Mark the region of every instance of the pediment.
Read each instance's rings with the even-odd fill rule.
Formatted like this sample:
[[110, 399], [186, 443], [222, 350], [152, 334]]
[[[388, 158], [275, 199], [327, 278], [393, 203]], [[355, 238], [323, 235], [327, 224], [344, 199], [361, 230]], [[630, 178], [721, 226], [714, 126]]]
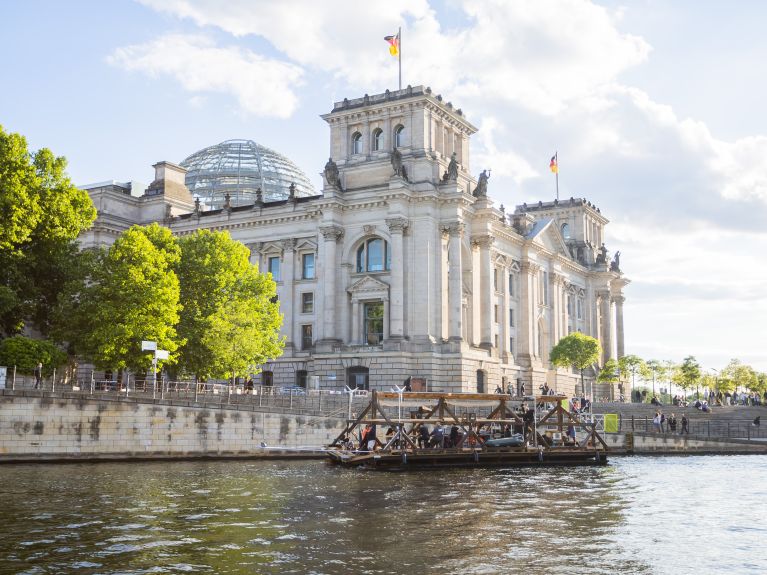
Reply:
[[371, 276], [365, 276], [357, 281], [346, 290], [356, 299], [388, 299], [389, 285]]
[[281, 255], [283, 252], [283, 248], [280, 242], [264, 242], [261, 246], [260, 250], [259, 250], [261, 254], [276, 254]]
[[296, 241], [295, 251], [317, 251], [317, 243], [315, 240], [308, 238], [301, 238]]
[[541, 246], [548, 251], [560, 254], [565, 256], [571, 259], [571, 255], [560, 232], [552, 219], [546, 219], [537, 221], [527, 237], [534, 243]]

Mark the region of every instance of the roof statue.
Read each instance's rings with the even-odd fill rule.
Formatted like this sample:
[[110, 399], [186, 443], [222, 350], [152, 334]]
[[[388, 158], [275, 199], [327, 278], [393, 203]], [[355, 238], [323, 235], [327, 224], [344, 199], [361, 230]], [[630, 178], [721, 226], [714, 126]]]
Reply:
[[458, 173], [458, 163], [456, 160], [456, 154], [457, 153], [453, 152], [449, 163], [447, 169], [447, 181], [457, 181]]
[[333, 188], [341, 189], [340, 184], [340, 179], [339, 170], [337, 164], [330, 157], [324, 168], [324, 173], [325, 179], [328, 185]]
[[487, 184], [489, 177], [487, 170], [483, 170], [479, 177], [477, 185], [472, 194], [476, 197], [487, 197]]
[[403, 163], [401, 154], [396, 147], [391, 154], [391, 160], [392, 166], [396, 175], [403, 178], [407, 181], [407, 171]]
[[610, 265], [610, 271], [620, 272], [620, 251], [617, 251], [615, 254], [613, 259]]
[[601, 246], [601, 247], [598, 249], [599, 253], [596, 259], [596, 263], [599, 264], [606, 264], [607, 262], [607, 257], [608, 251], [605, 246], [603, 242]]

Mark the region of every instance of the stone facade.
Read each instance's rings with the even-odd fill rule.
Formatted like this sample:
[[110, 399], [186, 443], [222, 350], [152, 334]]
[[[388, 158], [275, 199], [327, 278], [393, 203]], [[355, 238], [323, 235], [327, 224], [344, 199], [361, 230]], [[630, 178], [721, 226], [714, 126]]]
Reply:
[[[250, 248], [253, 262], [263, 271], [271, 271], [277, 282], [287, 344], [284, 355], [265, 364], [260, 378], [266, 383], [340, 388], [345, 384], [387, 389], [411, 377], [425, 379], [429, 390], [493, 392], [497, 385], [516, 387], [524, 382], [527, 393], [546, 383], [558, 391], [575, 394], [578, 377], [569, 370], [551, 368], [548, 358], [551, 348], [566, 334], [577, 330], [600, 339], [605, 359], [623, 356], [623, 289], [627, 284], [616, 259], [610, 264], [604, 248], [606, 219], [593, 204], [581, 198], [519, 206], [509, 215], [492, 201], [493, 189], [486, 176], [474, 179], [470, 165], [470, 138], [477, 130], [460, 111], [427, 88], [419, 86], [336, 103], [332, 111], [322, 116], [330, 128], [330, 160], [325, 168], [325, 184], [321, 195], [208, 210], [179, 193], [176, 181], [163, 195], [163, 172], [158, 172], [150, 194], [137, 199], [124, 195], [113, 203], [102, 191], [94, 194], [99, 214], [95, 230], [107, 228], [115, 235], [130, 222], [163, 221], [178, 236], [200, 229], [223, 230]], [[594, 395], [614, 397], [618, 391], [608, 386], [594, 390]], [[131, 214], [124, 205], [135, 204]]]

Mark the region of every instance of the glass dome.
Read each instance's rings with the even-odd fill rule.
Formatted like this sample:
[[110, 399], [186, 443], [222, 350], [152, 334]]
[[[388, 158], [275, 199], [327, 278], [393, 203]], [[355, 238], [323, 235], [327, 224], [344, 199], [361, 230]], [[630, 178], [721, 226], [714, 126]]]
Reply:
[[205, 148], [191, 155], [181, 162], [181, 166], [187, 169], [185, 183], [192, 195], [213, 209], [221, 208], [224, 204], [226, 193], [230, 195], [232, 206], [253, 204], [256, 200], [257, 190], [261, 189], [264, 202], [288, 199], [290, 185], [295, 183], [295, 196], [300, 197], [317, 195], [306, 175], [291, 161], [284, 156], [251, 140], [234, 140], [225, 141], [217, 145]]

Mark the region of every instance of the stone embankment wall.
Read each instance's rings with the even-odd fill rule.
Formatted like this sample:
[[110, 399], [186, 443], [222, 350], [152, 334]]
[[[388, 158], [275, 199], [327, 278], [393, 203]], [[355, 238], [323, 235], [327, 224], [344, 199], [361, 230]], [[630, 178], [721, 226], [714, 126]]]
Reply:
[[767, 442], [730, 439], [702, 438], [692, 438], [684, 436], [640, 433], [612, 433], [602, 435], [609, 448], [619, 453], [648, 454], [737, 454], [758, 453], [767, 454]]
[[143, 403], [135, 401], [99, 399], [79, 399], [45, 396], [23, 392], [7, 393], [0, 395], [0, 461], [138, 458], [242, 457], [296, 455], [299, 447], [321, 448], [331, 442], [342, 430], [345, 422], [339, 419], [262, 411], [250, 411], [213, 407], [175, 405], [170, 402]]

